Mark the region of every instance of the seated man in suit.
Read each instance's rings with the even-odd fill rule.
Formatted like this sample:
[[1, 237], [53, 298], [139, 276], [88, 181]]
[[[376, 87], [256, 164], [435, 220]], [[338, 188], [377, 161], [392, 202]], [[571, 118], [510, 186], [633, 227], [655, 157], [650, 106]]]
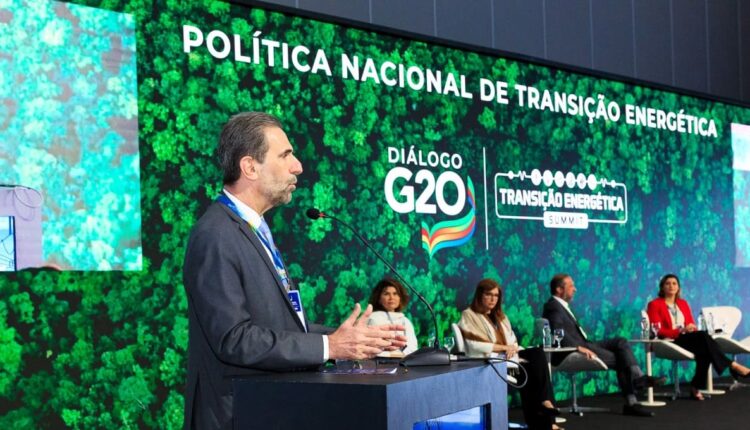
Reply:
[[187, 295], [189, 323], [188, 367], [185, 400], [185, 429], [232, 429], [233, 377], [272, 371], [286, 371], [317, 367], [329, 359], [370, 359], [383, 351], [400, 349], [407, 341], [400, 333], [405, 329], [400, 325], [367, 326], [371, 305], [360, 317], [359, 303], [348, 318], [336, 331], [307, 321], [296, 285], [289, 276], [281, 254], [263, 217], [270, 209], [290, 202], [302, 167], [278, 119], [265, 113], [249, 112], [233, 116], [224, 127], [219, 140], [218, 153], [223, 175], [224, 189], [194, 227], [188, 243], [184, 266], [184, 284]]
[[[615, 369], [617, 373], [618, 384], [626, 400], [623, 410], [623, 414], [649, 417], [655, 415], [638, 404], [635, 394], [636, 390], [663, 383], [665, 379], [646, 376], [638, 366], [630, 346], [624, 338], [619, 337], [595, 341], [590, 340], [569, 307], [569, 302], [573, 299], [576, 289], [573, 279], [568, 274], [556, 274], [550, 282], [550, 291], [552, 296], [545, 304], [543, 310], [543, 317], [549, 321], [551, 329], [563, 329], [565, 334], [562, 343], [563, 347], [576, 347], [578, 351], [590, 358], [598, 357], [610, 368]], [[555, 364], [565, 357], [560, 354], [554, 354], [552, 362]]]

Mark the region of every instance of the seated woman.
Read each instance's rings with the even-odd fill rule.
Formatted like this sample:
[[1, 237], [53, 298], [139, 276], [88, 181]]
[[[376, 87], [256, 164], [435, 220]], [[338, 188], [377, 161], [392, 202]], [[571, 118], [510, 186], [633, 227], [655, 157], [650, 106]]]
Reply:
[[403, 350], [403, 354], [408, 354], [414, 351], [418, 348], [418, 344], [413, 326], [409, 319], [402, 313], [409, 301], [409, 296], [406, 290], [401, 283], [394, 279], [385, 278], [378, 282], [369, 299], [369, 303], [373, 306], [373, 310], [367, 322], [368, 325], [400, 324], [404, 326], [406, 331], [407, 344]]
[[750, 376], [750, 369], [736, 362], [732, 361], [722, 354], [719, 347], [712, 337], [704, 331], [699, 331], [695, 324], [690, 307], [685, 299], [680, 298], [681, 283], [675, 274], [667, 274], [662, 277], [659, 284], [659, 297], [649, 302], [647, 312], [651, 323], [660, 323], [658, 337], [674, 339], [675, 344], [695, 354], [696, 367], [694, 376], [691, 382], [691, 395], [693, 399], [700, 400], [705, 399], [700, 391], [706, 388], [709, 365], [713, 365], [714, 370], [720, 375], [727, 367], [736, 380]]
[[527, 374], [526, 385], [520, 389], [521, 399], [525, 419], [529, 429], [546, 429], [557, 428], [553, 424], [553, 417], [559, 413], [552, 403], [553, 395], [546, 356], [541, 348], [520, 348], [510, 322], [502, 310], [503, 294], [499, 284], [491, 279], [483, 279], [477, 285], [471, 305], [462, 312], [459, 326], [466, 342], [468, 356], [485, 356], [491, 353], [505, 353], [507, 358], [511, 359], [518, 353]]

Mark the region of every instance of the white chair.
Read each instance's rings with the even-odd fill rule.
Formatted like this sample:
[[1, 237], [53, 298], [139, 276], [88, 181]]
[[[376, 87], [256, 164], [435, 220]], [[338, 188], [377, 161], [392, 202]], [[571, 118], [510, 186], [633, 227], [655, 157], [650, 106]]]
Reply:
[[713, 306], [711, 307], [703, 307], [701, 311], [704, 316], [713, 327], [711, 327], [716, 333], [714, 334], [718, 337], [722, 337], [731, 338], [742, 319], [742, 313], [739, 308], [732, 306]]
[[[679, 383], [678, 364], [679, 361], [689, 361], [694, 360], [694, 354], [668, 340], [664, 340], [662, 341], [653, 343], [653, 352], [656, 357], [674, 361], [672, 368], [674, 384], [674, 389], [671, 398], [676, 399], [680, 396], [681, 392]], [[644, 318], [650, 322], [648, 315], [646, 311], [641, 311], [642, 318]]]
[[[550, 367], [553, 371], [565, 373], [569, 376], [572, 388], [572, 404], [568, 412], [582, 416], [584, 412], [608, 412], [610, 409], [604, 408], [587, 407], [578, 405], [576, 377], [578, 373], [594, 371], [604, 371], [608, 370], [608, 366], [599, 358], [588, 359], [585, 354], [577, 352], [571, 352], [556, 366]], [[541, 335], [541, 329], [548, 321], [544, 318], [538, 318], [535, 325], [538, 331]]]
[[453, 334], [455, 340], [455, 344], [457, 355], [466, 355], [466, 347], [462, 332], [459, 327], [457, 323], [452, 323], [451, 326]]
[[587, 358], [586, 355], [578, 352], [572, 352], [565, 357], [557, 366], [553, 366], [553, 370], [557, 372], [562, 372], [568, 374], [572, 387], [572, 403], [569, 412], [582, 416], [584, 412], [607, 412], [610, 410], [606, 408], [587, 407], [578, 405], [577, 396], [577, 392], [576, 377], [579, 372], [604, 371], [608, 370], [608, 366], [603, 361], [597, 357], [592, 359]]
[[[702, 308], [703, 315], [709, 320], [713, 322], [713, 329], [716, 330], [720, 329], [722, 331], [713, 335], [722, 352], [730, 354], [734, 357], [739, 354], [746, 354], [750, 353], [750, 336], [740, 340], [735, 340], [732, 337], [742, 318], [742, 313], [740, 309], [732, 306], [716, 306]], [[730, 390], [746, 385], [735, 380], [729, 387]]]

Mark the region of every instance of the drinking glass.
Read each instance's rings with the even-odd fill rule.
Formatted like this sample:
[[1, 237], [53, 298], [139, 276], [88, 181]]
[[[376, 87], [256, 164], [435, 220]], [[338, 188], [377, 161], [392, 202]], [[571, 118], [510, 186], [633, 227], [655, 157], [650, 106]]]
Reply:
[[[397, 323], [405, 327], [406, 327], [406, 318], [407, 317], [403, 316], [402, 317]], [[404, 331], [398, 331], [397, 333], [402, 336], [406, 337], [406, 332]], [[406, 343], [404, 346], [400, 348], [400, 351], [404, 351], [407, 347]]]
[[557, 346], [555, 347], [560, 348], [561, 346], [561, 342], [564, 337], [564, 329], [558, 328], [553, 331], [553, 336]]
[[661, 324], [658, 322], [652, 322], [651, 325], [652, 338], [654, 338], [654, 339], [658, 337], [658, 333], [661, 327]]
[[443, 346], [447, 351], [449, 355], [451, 351], [454, 348], [455, 344], [455, 338], [452, 336], [445, 336], [443, 340]]

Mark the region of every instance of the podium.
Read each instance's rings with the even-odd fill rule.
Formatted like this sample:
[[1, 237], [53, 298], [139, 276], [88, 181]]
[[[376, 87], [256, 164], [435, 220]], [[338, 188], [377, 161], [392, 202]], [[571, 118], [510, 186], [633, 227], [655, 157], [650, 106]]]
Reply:
[[[315, 372], [283, 373], [238, 378], [233, 380], [234, 400], [233, 408], [234, 428], [241, 429], [259, 428], [266, 429], [389, 430], [411, 430], [416, 423], [477, 407], [484, 407], [487, 429], [507, 429], [507, 386], [488, 364], [474, 362], [465, 362], [442, 366], [429, 366], [413, 368], [399, 368], [397, 374], [334, 374]], [[496, 364], [495, 368], [504, 376], [506, 371], [504, 364]]]

